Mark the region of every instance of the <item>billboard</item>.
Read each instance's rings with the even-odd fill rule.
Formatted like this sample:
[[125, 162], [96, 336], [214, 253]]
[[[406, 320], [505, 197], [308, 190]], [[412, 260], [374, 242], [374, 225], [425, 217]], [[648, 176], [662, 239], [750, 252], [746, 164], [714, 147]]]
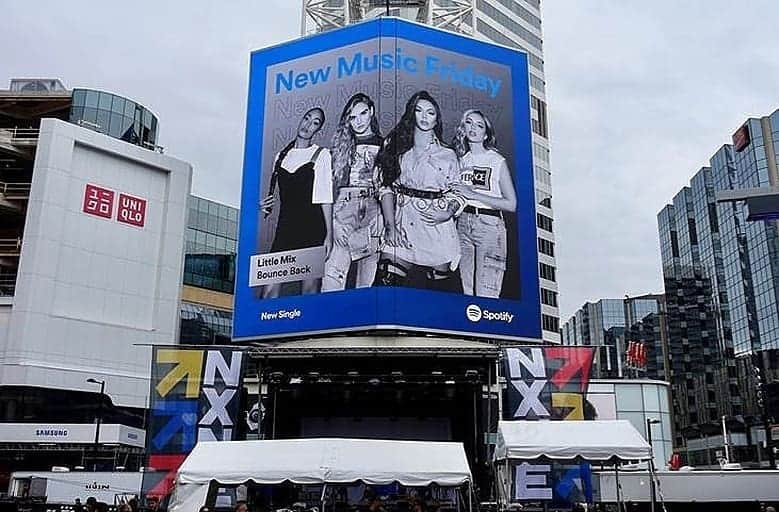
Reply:
[[379, 328], [395, 328], [533, 340], [541, 337], [527, 60], [524, 53], [398, 19], [381, 18], [254, 52], [251, 62], [235, 297], [233, 337], [239, 340]]
[[234, 440], [239, 423], [240, 401], [245, 353], [237, 349], [212, 349], [170, 348], [157, 346], [153, 348], [146, 449], [148, 455], [147, 467], [155, 469], [145, 473], [143, 485], [144, 495], [165, 498], [171, 491], [177, 469], [197, 442]]
[[[595, 351], [593, 347], [548, 346], [507, 348], [503, 352], [503, 372], [507, 386], [503, 398], [503, 420], [550, 420], [573, 421], [597, 419], [598, 413], [588, 394]], [[572, 460], [570, 464], [557, 462], [542, 463], [532, 462], [521, 462], [513, 466], [513, 483], [511, 499], [521, 501], [551, 501], [554, 505], [566, 506], [578, 502], [593, 502], [591, 465], [583, 461], [575, 464]]]

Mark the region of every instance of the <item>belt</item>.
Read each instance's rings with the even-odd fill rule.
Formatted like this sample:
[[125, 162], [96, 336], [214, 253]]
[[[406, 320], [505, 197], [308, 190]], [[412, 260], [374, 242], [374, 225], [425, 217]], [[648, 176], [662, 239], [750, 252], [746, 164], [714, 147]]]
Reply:
[[371, 187], [342, 187], [337, 190], [336, 199], [350, 200], [351, 199], [365, 198], [376, 197], [376, 191]]
[[410, 188], [399, 184], [395, 184], [393, 188], [396, 192], [407, 196], [412, 197], [426, 199], [439, 199], [444, 197], [444, 191], [436, 191], [422, 190]]
[[464, 208], [463, 212], [479, 215], [484, 215], [498, 217], [502, 218], [503, 216], [501, 210], [479, 208], [469, 205]]

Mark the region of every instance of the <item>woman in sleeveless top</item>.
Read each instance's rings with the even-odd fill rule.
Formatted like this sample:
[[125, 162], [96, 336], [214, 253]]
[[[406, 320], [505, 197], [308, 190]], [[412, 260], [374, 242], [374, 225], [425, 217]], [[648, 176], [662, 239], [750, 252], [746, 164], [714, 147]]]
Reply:
[[[411, 285], [440, 291], [461, 292], [461, 284], [456, 272], [460, 257], [460, 249], [454, 218], [464, 205], [464, 200], [452, 191], [452, 185], [459, 180], [457, 159], [454, 151], [442, 143], [442, 122], [440, 108], [427, 91], [419, 91], [409, 99], [400, 122], [390, 133], [377, 159], [382, 179], [382, 187], [379, 194], [385, 225], [384, 242], [378, 267], [375, 285]], [[419, 273], [425, 277], [416, 284]]]
[[[311, 142], [325, 122], [324, 111], [319, 108], [314, 108], [305, 113], [299, 124], [296, 137], [276, 155], [269, 194], [261, 203], [262, 210], [267, 216], [275, 206], [274, 190], [278, 186], [279, 215], [271, 252], [294, 250], [324, 245], [327, 255], [331, 247], [330, 225], [332, 202], [332, 186], [331, 157], [329, 151]], [[301, 294], [309, 294], [319, 292], [320, 279], [301, 280]], [[262, 298], [272, 298], [280, 296], [281, 284], [265, 285]]]
[[496, 298], [500, 296], [506, 265], [506, 249], [507, 235], [503, 212], [514, 212], [516, 207], [516, 193], [505, 158], [497, 151], [494, 129], [488, 117], [481, 111], [472, 109], [464, 112], [453, 142], [454, 147], [460, 162], [460, 182], [452, 187], [469, 201], [457, 221], [457, 228], [462, 256], [460, 270], [464, 294]]

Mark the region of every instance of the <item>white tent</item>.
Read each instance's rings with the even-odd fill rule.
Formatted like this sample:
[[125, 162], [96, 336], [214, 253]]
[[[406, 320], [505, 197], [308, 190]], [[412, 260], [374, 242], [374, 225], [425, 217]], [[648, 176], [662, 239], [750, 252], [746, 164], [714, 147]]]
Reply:
[[311, 439], [213, 442], [198, 443], [179, 468], [176, 480], [176, 486], [170, 512], [195, 512], [204, 503], [211, 481], [227, 485], [240, 484], [251, 481], [260, 484], [276, 484], [287, 481], [298, 484], [331, 484], [361, 481], [367, 484], [385, 484], [396, 482], [408, 486], [427, 486], [433, 484], [444, 486], [456, 486], [471, 482], [471, 475], [462, 443], [328, 438]]
[[559, 460], [570, 460], [578, 458], [590, 461], [616, 461], [647, 460], [651, 458], [651, 447], [628, 420], [596, 420], [594, 421], [511, 421], [499, 423], [497, 444], [494, 456], [496, 460], [516, 459], [523, 460], [532, 460], [540, 458]]

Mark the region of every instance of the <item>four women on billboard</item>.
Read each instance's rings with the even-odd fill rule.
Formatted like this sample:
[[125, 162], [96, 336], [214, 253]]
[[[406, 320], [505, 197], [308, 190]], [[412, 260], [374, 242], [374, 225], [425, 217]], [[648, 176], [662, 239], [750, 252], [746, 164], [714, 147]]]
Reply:
[[[382, 139], [373, 99], [360, 92], [348, 99], [336, 126], [330, 150], [310, 142], [326, 122], [323, 109], [311, 109], [301, 118], [295, 139], [276, 155], [269, 191], [261, 205], [266, 217], [276, 204], [275, 192], [278, 188], [279, 215], [271, 252], [324, 246], [326, 257], [323, 279], [302, 281], [301, 294], [376, 286], [407, 286], [496, 298], [501, 296], [507, 253], [505, 214], [516, 211], [516, 195], [507, 162], [497, 149], [494, 127], [485, 113], [474, 109], [464, 111], [451, 144], [444, 143], [441, 107], [427, 91], [418, 91], [410, 97], [398, 124]], [[266, 285], [262, 297], [279, 297], [280, 285]]]

